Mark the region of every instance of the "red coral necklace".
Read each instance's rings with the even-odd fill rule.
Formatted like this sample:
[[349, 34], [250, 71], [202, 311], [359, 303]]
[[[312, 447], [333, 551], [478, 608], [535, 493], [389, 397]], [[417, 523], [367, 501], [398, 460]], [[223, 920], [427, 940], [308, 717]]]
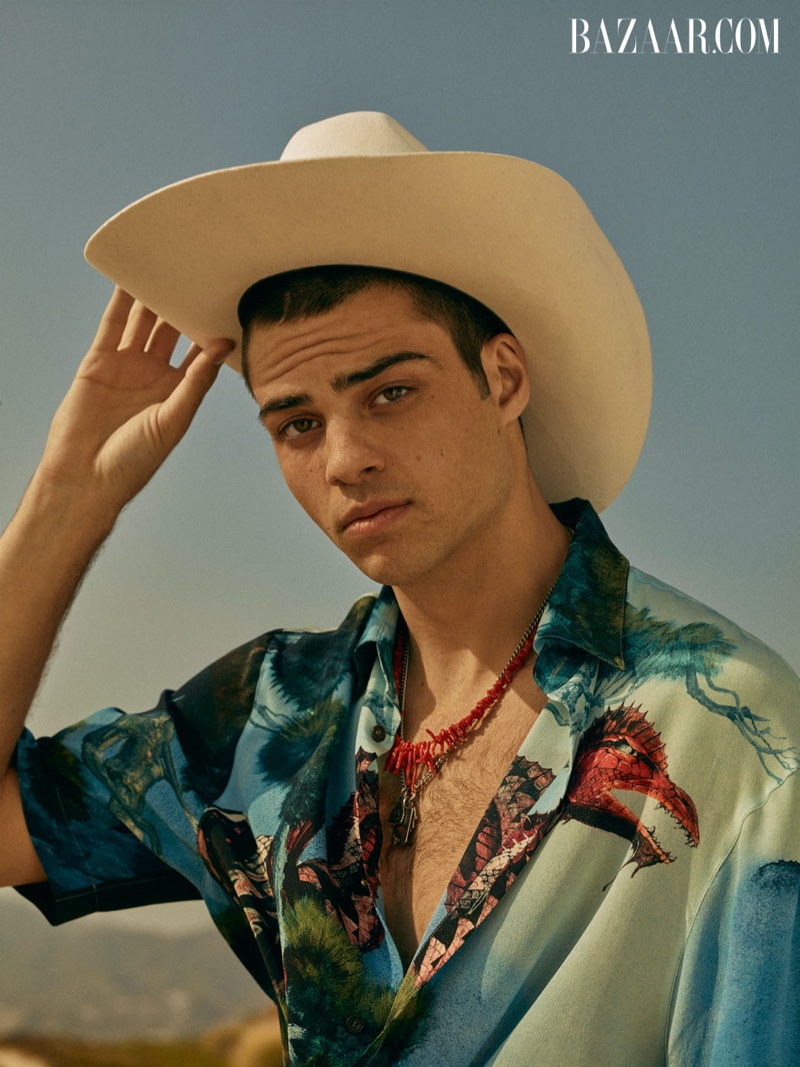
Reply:
[[[393, 845], [412, 845], [418, 815], [416, 798], [423, 787], [434, 777], [444, 761], [454, 748], [464, 743], [490, 710], [497, 705], [514, 678], [530, 656], [540, 620], [554, 587], [554, 583], [535, 615], [527, 627], [508, 662], [497, 679], [469, 713], [460, 720], [436, 734], [426, 729], [430, 739], [414, 742], [403, 739], [406, 686], [410, 656], [407, 629], [403, 621], [398, 624], [393, 656], [393, 670], [401, 717], [400, 728], [385, 763], [385, 770], [402, 776], [400, 800], [389, 817]], [[424, 766], [425, 771], [421, 778], [419, 773]]]

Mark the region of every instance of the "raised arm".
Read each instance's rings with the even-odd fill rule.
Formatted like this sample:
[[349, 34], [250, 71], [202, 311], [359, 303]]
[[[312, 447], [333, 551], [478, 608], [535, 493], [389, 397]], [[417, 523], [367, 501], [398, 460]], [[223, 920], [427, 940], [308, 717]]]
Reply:
[[178, 367], [169, 363], [180, 334], [119, 288], [115, 290], [101, 321], [96, 337], [53, 421], [42, 460], [8, 529], [0, 540], [0, 886], [38, 880], [44, 876], [31, 845], [22, 816], [16, 775], [8, 766], [62, 620], [86, 570], [123, 508], [145, 485], [185, 433], [233, 343], [222, 339], [202, 350], [193, 345]]

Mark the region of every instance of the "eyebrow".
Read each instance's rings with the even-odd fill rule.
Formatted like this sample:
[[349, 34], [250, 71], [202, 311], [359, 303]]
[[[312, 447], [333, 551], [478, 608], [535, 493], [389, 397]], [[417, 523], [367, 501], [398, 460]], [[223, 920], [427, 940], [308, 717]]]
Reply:
[[[425, 361], [439, 365], [438, 361], [426, 354], [410, 351], [402, 351], [382, 357], [366, 367], [348, 374], [338, 373], [331, 380], [332, 389], [338, 393], [343, 393], [352, 388], [376, 377], [389, 368], [398, 364], [416, 361]], [[313, 403], [312, 398], [309, 393], [298, 393], [276, 398], [265, 402], [259, 409], [259, 419], [263, 421], [268, 415]]]

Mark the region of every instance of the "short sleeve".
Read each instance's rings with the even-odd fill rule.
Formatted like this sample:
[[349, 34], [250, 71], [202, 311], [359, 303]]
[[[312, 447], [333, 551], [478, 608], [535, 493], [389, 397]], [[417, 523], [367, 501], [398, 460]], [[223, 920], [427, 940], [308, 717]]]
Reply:
[[779, 1067], [800, 1062], [800, 838], [796, 832], [800, 819], [800, 782], [797, 771], [774, 790], [766, 802], [746, 818], [737, 842], [716, 874], [693, 923], [676, 985], [668, 1058], [669, 1067]]
[[263, 658], [271, 635], [264, 635], [218, 660], [177, 691], [164, 691], [156, 707], [143, 714], [127, 714], [117, 709], [106, 709], [50, 737], [35, 739], [27, 730], [20, 739], [15, 756], [26, 820], [31, 837], [48, 879], [44, 884], [17, 888], [55, 924], [89, 913], [199, 897], [206, 873], [195, 840], [201, 814], [225, 789], [240, 735], [249, 715]]

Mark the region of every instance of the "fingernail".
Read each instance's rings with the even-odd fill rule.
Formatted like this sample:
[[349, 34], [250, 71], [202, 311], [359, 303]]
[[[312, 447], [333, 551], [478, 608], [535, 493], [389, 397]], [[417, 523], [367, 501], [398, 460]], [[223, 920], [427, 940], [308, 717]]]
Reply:
[[225, 362], [228, 356], [233, 350], [235, 347], [235, 343], [231, 341], [227, 341], [224, 345], [215, 350], [211, 356], [211, 360], [215, 365], [220, 366]]

